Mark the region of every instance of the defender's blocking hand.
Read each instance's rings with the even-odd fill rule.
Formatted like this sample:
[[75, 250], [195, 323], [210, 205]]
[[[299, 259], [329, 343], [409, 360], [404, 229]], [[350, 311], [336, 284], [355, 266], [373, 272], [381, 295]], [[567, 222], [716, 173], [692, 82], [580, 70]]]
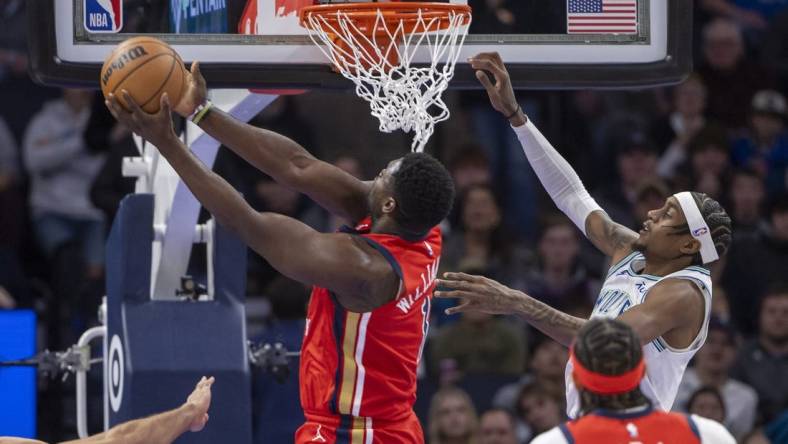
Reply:
[[[525, 117], [516, 99], [509, 74], [502, 59], [496, 51], [489, 53], [481, 53], [469, 59], [470, 66], [476, 70], [476, 76], [487, 92], [494, 110], [495, 109], [507, 117], [511, 116], [510, 120], [513, 125], [518, 126], [525, 123]], [[495, 80], [495, 83], [491, 82], [487, 73], [491, 74]]]
[[481, 276], [470, 275], [465, 273], [444, 273], [443, 278], [436, 281], [438, 286], [452, 289], [448, 291], [435, 291], [434, 296], [438, 298], [460, 298], [463, 302], [458, 306], [446, 309], [446, 314], [452, 314], [473, 311], [491, 314], [514, 314], [520, 309], [524, 301], [524, 294], [503, 285], [494, 280]]

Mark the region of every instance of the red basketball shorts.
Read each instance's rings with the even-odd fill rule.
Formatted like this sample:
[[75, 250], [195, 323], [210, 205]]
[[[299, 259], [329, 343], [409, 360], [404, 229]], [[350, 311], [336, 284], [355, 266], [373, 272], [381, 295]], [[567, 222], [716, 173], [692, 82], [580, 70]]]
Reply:
[[423, 431], [416, 415], [412, 412], [409, 417], [400, 421], [391, 421], [375, 420], [371, 418], [355, 417], [347, 415], [329, 416], [307, 414], [305, 423], [295, 433], [295, 444], [311, 444], [315, 443], [336, 444], [424, 444]]

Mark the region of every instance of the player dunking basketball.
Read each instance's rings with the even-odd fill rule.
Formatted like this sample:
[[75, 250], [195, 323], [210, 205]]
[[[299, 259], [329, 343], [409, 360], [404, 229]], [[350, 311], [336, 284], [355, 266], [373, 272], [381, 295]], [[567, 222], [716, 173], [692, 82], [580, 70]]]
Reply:
[[412, 409], [416, 391], [416, 373], [428, 327], [430, 303], [441, 251], [441, 234], [437, 224], [448, 215], [455, 193], [448, 171], [436, 159], [424, 154], [409, 154], [390, 163], [373, 181], [363, 182], [327, 163], [315, 159], [304, 148], [284, 136], [239, 122], [206, 102], [206, 85], [195, 63], [185, 97], [177, 111], [200, 125], [205, 131], [278, 182], [302, 192], [333, 213], [355, 223], [355, 228], [336, 234], [319, 233], [295, 219], [276, 214], [255, 212], [228, 183], [205, 167], [176, 136], [173, 130], [168, 99], [163, 95], [159, 114], [146, 114], [126, 95], [132, 112], [125, 111], [113, 95], [107, 103], [115, 117], [158, 148], [194, 194], [221, 224], [231, 229], [280, 272], [296, 280], [315, 285], [309, 304], [300, 368], [300, 395], [307, 422], [296, 432], [296, 442], [371, 444], [424, 443], [421, 427]]
[[[731, 241], [731, 220], [719, 203], [702, 193], [682, 192], [668, 198], [662, 208], [651, 210], [639, 234], [611, 220], [591, 197], [571, 167], [527, 118], [518, 105], [505, 67], [498, 53], [484, 53], [471, 60], [471, 66], [477, 70], [477, 77], [486, 89], [494, 108], [508, 117], [536, 174], [556, 204], [598, 248], [611, 258], [612, 265], [597, 300], [591, 316], [617, 318], [631, 326], [642, 340], [647, 372], [641, 384], [642, 391], [661, 409], [670, 410], [687, 364], [705, 340], [711, 307], [712, 285], [709, 270], [703, 265], [715, 261], [727, 251]], [[463, 297], [465, 302], [449, 312], [476, 311], [519, 314], [532, 325], [567, 347], [587, 320], [571, 316], [490, 279], [450, 272], [439, 284], [455, 290], [435, 293], [442, 297]], [[572, 365], [568, 362], [566, 371], [567, 407], [569, 417], [576, 417], [579, 410], [578, 394], [571, 377]], [[495, 83], [491, 82], [486, 73], [494, 75]]]

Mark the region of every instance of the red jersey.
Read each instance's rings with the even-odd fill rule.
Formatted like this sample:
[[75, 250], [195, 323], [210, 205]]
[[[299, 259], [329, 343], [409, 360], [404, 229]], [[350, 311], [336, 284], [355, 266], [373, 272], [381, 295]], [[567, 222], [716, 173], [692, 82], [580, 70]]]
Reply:
[[391, 421], [402, 421], [413, 415], [412, 408], [416, 395], [416, 375], [429, 325], [430, 303], [439, 264], [442, 241], [440, 228], [434, 227], [423, 240], [411, 242], [394, 235], [369, 233], [371, 223], [368, 217], [353, 230], [348, 230], [362, 238], [385, 257], [400, 280], [400, 290], [394, 300], [370, 312], [356, 313], [345, 310], [328, 289], [314, 287], [309, 304], [300, 367], [301, 403], [307, 417], [332, 417], [339, 415], [356, 424], [379, 419], [381, 424]]
[[722, 425], [708, 419], [681, 414], [654, 410], [650, 407], [624, 413], [599, 409], [576, 420], [567, 422], [535, 438], [531, 444], [563, 444], [567, 443], [578, 444], [605, 443], [616, 444], [703, 444], [707, 443], [724, 444], [735, 444], [734, 440]]

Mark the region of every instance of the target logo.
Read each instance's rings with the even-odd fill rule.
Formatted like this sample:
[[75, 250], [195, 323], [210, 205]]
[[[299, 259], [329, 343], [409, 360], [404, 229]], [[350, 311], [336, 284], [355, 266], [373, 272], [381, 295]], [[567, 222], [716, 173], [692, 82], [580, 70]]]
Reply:
[[110, 404], [113, 411], [118, 412], [122, 402], [123, 394], [124, 372], [124, 359], [122, 343], [118, 335], [114, 335], [111, 340], [109, 350], [109, 355], [107, 370], [106, 380], [108, 384], [107, 388], [109, 392]]

